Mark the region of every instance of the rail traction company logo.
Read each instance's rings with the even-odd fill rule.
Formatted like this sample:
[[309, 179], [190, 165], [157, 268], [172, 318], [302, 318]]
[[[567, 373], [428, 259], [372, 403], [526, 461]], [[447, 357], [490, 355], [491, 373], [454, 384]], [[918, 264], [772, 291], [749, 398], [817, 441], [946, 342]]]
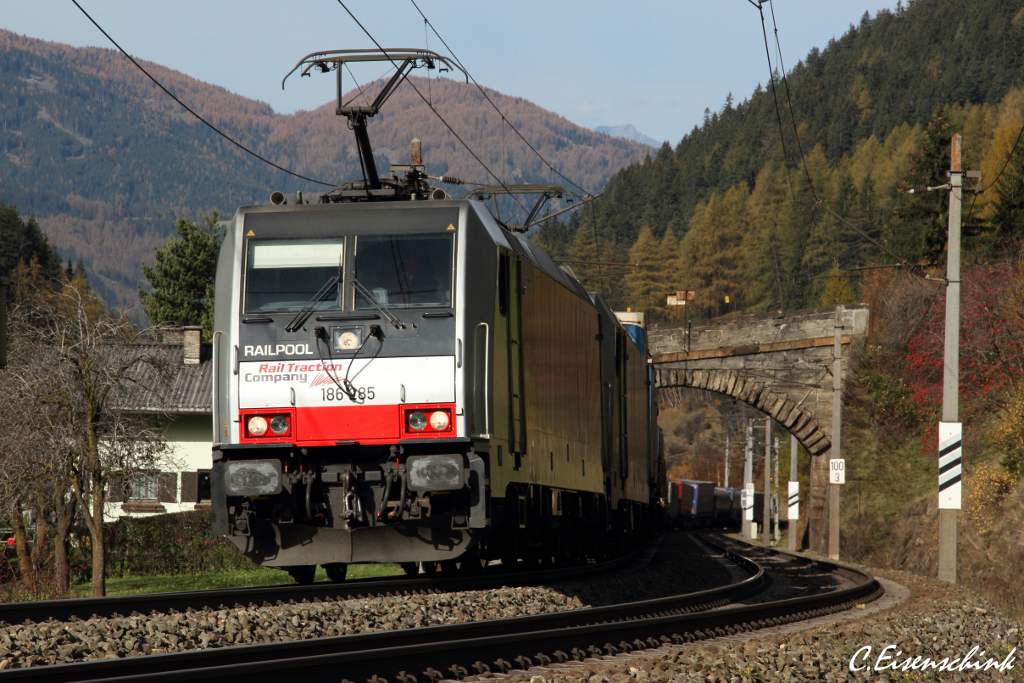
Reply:
[[314, 354], [309, 344], [300, 343], [298, 344], [287, 344], [244, 346], [243, 352], [245, 356], [271, 356], [275, 355], [298, 356], [309, 356]]
[[[255, 372], [248, 372], [244, 374], [243, 381], [247, 383], [265, 383], [296, 382], [313, 387], [335, 383], [327, 373], [336, 374], [344, 372], [345, 363], [340, 361], [335, 363], [300, 363], [288, 362], [259, 364]], [[309, 379], [310, 373], [317, 373], [311, 382]]]
[[856, 651], [850, 660], [848, 667], [850, 672], [857, 672], [865, 670], [879, 672], [887, 670], [898, 671], [922, 671], [935, 670], [941, 672], [973, 671], [995, 669], [1001, 672], [1012, 670], [1016, 651], [1015, 647], [1001, 659], [986, 657], [986, 651], [977, 646], [972, 647], [965, 655], [958, 657], [947, 656], [940, 659], [918, 656], [906, 655], [894, 645], [888, 645], [878, 653], [877, 657], [872, 661], [872, 646], [866, 645]]

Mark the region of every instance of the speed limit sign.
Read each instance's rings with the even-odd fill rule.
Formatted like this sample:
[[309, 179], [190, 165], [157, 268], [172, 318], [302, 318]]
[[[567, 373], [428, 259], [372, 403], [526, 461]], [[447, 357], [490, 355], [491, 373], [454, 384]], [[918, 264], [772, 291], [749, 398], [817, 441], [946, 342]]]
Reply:
[[831, 484], [840, 485], [845, 484], [845, 459], [830, 459], [829, 464], [829, 483]]

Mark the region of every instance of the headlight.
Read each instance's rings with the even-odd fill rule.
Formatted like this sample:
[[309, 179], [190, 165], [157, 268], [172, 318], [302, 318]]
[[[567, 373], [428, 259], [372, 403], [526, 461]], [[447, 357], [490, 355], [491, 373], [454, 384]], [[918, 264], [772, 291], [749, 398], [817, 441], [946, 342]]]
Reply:
[[336, 351], [355, 351], [361, 346], [362, 338], [362, 329], [332, 329], [333, 346]]
[[270, 428], [273, 433], [277, 435], [283, 435], [287, 433], [289, 429], [289, 419], [285, 416], [279, 415], [274, 417], [273, 417], [270, 423]]
[[258, 437], [263, 436], [266, 432], [268, 427], [267, 420], [261, 416], [255, 416], [250, 418], [247, 425], [248, 431], [251, 436]]
[[357, 348], [358, 344], [358, 338], [356, 334], [352, 332], [345, 332], [339, 336], [339, 347], [343, 350], [352, 350]]
[[442, 431], [446, 430], [449, 424], [449, 418], [446, 412], [438, 410], [431, 413], [429, 420], [431, 428], [437, 431]]
[[425, 414], [421, 411], [414, 411], [408, 415], [408, 424], [410, 429], [417, 431], [423, 430], [427, 424], [427, 419]]
[[281, 492], [281, 465], [279, 460], [263, 460], [261, 461], [243, 461], [227, 462], [224, 474], [225, 487], [227, 495], [242, 496], [273, 495]]
[[454, 455], [432, 455], [410, 456], [407, 461], [408, 471], [408, 487], [414, 491], [450, 491], [462, 489], [465, 483], [465, 474], [463, 456]]

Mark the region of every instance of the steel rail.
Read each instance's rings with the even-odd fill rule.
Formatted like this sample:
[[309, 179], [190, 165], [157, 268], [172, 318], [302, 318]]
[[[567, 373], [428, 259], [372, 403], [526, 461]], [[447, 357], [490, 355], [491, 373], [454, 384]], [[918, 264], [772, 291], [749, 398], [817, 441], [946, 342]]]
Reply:
[[252, 646], [240, 646], [170, 654], [18, 669], [0, 673], [0, 681], [149, 681], [156, 682], [244, 680], [248, 683], [300, 679], [304, 681], [395, 681], [405, 683], [463, 677], [469, 673], [526, 669], [538, 664], [639, 650], [671, 643], [682, 643], [785, 623], [842, 610], [882, 594], [878, 582], [865, 572], [783, 553], [795, 561], [842, 575], [856, 584], [851, 587], [812, 596], [714, 609], [750, 597], [769, 583], [761, 566], [705, 538], [741, 566], [758, 571], [744, 581], [712, 590], [645, 601], [525, 617]]
[[426, 653], [484, 639], [499, 642], [513, 642], [524, 634], [535, 632], [560, 632], [579, 628], [583, 625], [611, 624], [657, 615], [694, 613], [720, 606], [760, 591], [766, 583], [765, 571], [748, 559], [724, 551], [751, 576], [743, 581], [709, 590], [649, 600], [547, 614], [468, 623], [247, 646], [239, 646], [112, 660], [103, 660], [12, 671], [8, 674], [0, 674], [0, 681], [13, 680], [80, 681], [109, 680], [193, 680], [197, 674], [212, 680], [235, 677], [252, 678], [254, 667], [283, 665], [282, 673], [290, 668], [289, 662], [315, 662], [336, 657], [354, 657], [365, 665], [373, 666], [362, 654], [376, 652], [404, 652], [411, 648]]
[[87, 598], [80, 598], [22, 602], [0, 604], [0, 622], [18, 624], [28, 620], [39, 622], [51, 619], [62, 620], [141, 613], [179, 611], [208, 608], [221, 609], [227, 606], [310, 600], [364, 598], [376, 595], [474, 590], [481, 590], [506, 586], [529, 586], [589, 577], [626, 568], [644, 552], [645, 548], [640, 548], [614, 560], [575, 567], [526, 572], [485, 570], [481, 575], [451, 576], [429, 576], [425, 575], [362, 579], [337, 583], [325, 582], [303, 585], [265, 586]]

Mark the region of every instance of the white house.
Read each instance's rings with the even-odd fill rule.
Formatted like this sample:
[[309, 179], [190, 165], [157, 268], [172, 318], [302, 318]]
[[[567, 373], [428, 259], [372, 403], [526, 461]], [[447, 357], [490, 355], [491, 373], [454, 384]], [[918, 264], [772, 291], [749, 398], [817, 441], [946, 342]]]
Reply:
[[124, 408], [142, 413], [151, 413], [164, 425], [166, 437], [171, 450], [168, 461], [174, 464], [174, 471], [152, 471], [134, 474], [128, 481], [118, 477], [111, 478], [104, 520], [113, 521], [122, 516], [144, 516], [188, 511], [208, 507], [210, 497], [209, 474], [212, 462], [212, 345], [201, 343], [201, 327], [163, 329], [163, 341], [135, 345], [138, 349], [160, 361], [168, 371], [165, 381], [158, 380], [156, 374], [140, 368], [135, 384], [118, 403]]

